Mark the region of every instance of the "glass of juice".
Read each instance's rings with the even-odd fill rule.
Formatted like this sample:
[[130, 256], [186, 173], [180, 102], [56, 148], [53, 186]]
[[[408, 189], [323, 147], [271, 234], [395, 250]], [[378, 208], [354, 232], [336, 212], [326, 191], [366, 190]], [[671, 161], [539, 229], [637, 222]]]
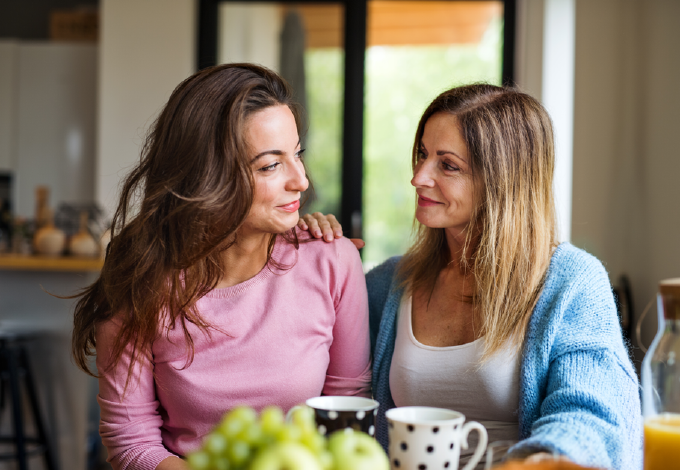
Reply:
[[668, 469], [680, 463], [680, 414], [668, 413], [664, 413], [653, 417], [645, 419], [644, 430], [644, 470]]

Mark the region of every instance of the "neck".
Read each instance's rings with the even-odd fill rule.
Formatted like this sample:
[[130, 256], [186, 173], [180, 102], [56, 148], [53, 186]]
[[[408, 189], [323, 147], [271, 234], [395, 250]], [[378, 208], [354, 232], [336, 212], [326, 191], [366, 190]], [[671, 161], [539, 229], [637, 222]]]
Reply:
[[266, 233], [260, 233], [247, 236], [239, 234], [236, 243], [223, 252], [222, 259], [225, 274], [216, 287], [221, 288], [230, 287], [246, 281], [257, 275], [265, 265], [267, 261], [267, 255], [269, 243], [273, 235]]
[[[460, 270], [461, 266], [461, 259], [465, 245], [467, 233], [465, 229], [456, 231], [455, 232], [450, 229], [446, 229], [445, 233], [446, 235], [447, 244], [449, 251], [450, 261], [446, 268]], [[473, 247], [476, 241], [473, 239], [468, 247], [467, 260], [469, 266], [472, 259]]]

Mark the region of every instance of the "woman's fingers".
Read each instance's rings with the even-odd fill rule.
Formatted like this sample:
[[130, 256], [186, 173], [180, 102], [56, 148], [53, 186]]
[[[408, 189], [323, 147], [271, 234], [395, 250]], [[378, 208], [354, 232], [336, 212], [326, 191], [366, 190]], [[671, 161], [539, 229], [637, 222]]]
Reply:
[[357, 249], [360, 249], [364, 247], [365, 246], [365, 242], [361, 239], [355, 238], [350, 238], [350, 241], [355, 245]]
[[341, 228], [336, 219], [334, 215], [330, 214], [325, 215], [319, 212], [316, 212], [312, 214], [318, 225], [319, 229], [322, 233], [324, 240], [329, 242], [334, 240], [335, 236], [336, 230], [340, 229], [340, 236], [342, 236]]
[[302, 216], [301, 218], [299, 218], [297, 225], [301, 230], [307, 231], [310, 229]]
[[[325, 239], [330, 241], [334, 238], [341, 238], [343, 235], [342, 227], [333, 214], [328, 214], [325, 216], [318, 212], [313, 214], [316, 216], [318, 213], [318, 216], [324, 219], [326, 224], [323, 230]], [[320, 219], [320, 226], [322, 223]], [[330, 238], [328, 237], [330, 234]]]
[[298, 226], [303, 230], [308, 230], [312, 237], [317, 238], [322, 238], [322, 233], [319, 227], [318, 222], [313, 216], [309, 214], [305, 214], [298, 220]]
[[316, 212], [312, 214], [306, 214], [301, 217], [298, 222], [298, 227], [303, 230], [308, 230], [311, 235], [316, 238], [323, 238], [324, 240], [329, 242], [334, 240], [334, 238], [340, 238], [343, 234], [341, 226], [333, 214], [329, 214], [325, 215], [319, 212]]

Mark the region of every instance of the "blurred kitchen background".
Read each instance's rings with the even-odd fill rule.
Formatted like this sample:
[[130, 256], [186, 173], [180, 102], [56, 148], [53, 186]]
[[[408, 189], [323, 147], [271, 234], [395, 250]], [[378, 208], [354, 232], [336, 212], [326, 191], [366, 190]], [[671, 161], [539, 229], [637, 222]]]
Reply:
[[[111, 216], [120, 179], [137, 160], [146, 130], [176, 85], [203, 65], [247, 60], [271, 67], [289, 79], [307, 109], [306, 160], [315, 191], [304, 210], [331, 212], [341, 218], [346, 232], [362, 236], [367, 244], [362, 256], [367, 269], [408, 247], [414, 206], [409, 159], [418, 118], [431, 99], [449, 86], [472, 82], [513, 83], [545, 103], [555, 122], [558, 160], [556, 182], [560, 237], [601, 258], [619, 295], [623, 329], [638, 365], [657, 328], [655, 305], [649, 310], [636, 337], [635, 326], [654, 297], [660, 279], [680, 276], [680, 151], [676, 141], [680, 132], [680, 86], [680, 2], [673, 0], [340, 1], [336, 2], [241, 2], [206, 0], [2, 0], [0, 10], [0, 250], [12, 251], [6, 227], [36, 219], [36, 186], [48, 187], [51, 207], [89, 207], [96, 237]], [[56, 299], [45, 292], [70, 295], [94, 280], [97, 271], [69, 272], [0, 268], [0, 334], [16, 329], [32, 333], [30, 352], [45, 418], [61, 469], [105, 468], [97, 432], [96, 381], [79, 372], [69, 359], [72, 301]], [[7, 408], [0, 409], [0, 434], [12, 432]], [[30, 458], [31, 468], [44, 468], [40, 456]], [[12, 463], [0, 461], [0, 469], [15, 469]]]

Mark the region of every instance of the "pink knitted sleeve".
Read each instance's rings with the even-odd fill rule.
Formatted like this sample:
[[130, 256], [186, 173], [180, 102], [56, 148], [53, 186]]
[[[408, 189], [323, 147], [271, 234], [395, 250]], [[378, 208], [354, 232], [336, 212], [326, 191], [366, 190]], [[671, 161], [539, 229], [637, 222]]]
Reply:
[[174, 455], [163, 446], [161, 434], [162, 419], [158, 411], [159, 403], [156, 398], [153, 374], [153, 365], [148, 355], [141, 355], [126, 389], [126, 381], [133, 348], [128, 346], [114, 367], [109, 367], [113, 347], [121, 323], [115, 319], [98, 326], [96, 335], [97, 353], [97, 367], [100, 374], [98, 401], [101, 410], [100, 433], [103, 443], [108, 449], [108, 460], [114, 469], [128, 469], [153, 470], [165, 458]]
[[371, 397], [370, 387], [371, 379], [370, 348], [367, 293], [365, 279], [359, 253], [353, 244], [345, 237], [334, 242], [338, 259], [338, 270], [335, 277], [334, 296], [336, 319], [333, 331], [333, 342], [330, 349], [330, 361], [323, 390], [324, 395], [350, 395]]

